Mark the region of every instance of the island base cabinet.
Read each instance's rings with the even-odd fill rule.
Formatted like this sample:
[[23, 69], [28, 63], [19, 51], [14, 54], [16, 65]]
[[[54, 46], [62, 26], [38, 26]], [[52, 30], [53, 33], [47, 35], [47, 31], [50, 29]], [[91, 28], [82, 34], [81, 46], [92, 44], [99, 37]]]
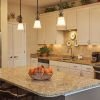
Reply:
[[[35, 100], [65, 100], [65, 96], [64, 98], [64, 96], [52, 97], [42, 97], [38, 96], [33, 99]], [[70, 100], [68, 99], [66, 99], [66, 100]]]
[[67, 100], [100, 100], [100, 87], [94, 89], [92, 89], [82, 92], [73, 94], [69, 96], [69, 99], [64, 99]]

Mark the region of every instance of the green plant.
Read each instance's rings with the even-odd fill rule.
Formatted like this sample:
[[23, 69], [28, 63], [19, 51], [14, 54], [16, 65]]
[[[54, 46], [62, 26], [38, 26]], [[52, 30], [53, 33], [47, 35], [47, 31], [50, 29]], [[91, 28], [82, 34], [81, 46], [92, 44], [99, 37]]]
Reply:
[[47, 7], [45, 10], [45, 12], [49, 12], [56, 11], [57, 10], [55, 6], [51, 6], [53, 7]]
[[91, 0], [81, 0], [82, 5], [89, 4], [91, 3]]
[[46, 54], [49, 55], [49, 53], [50, 53], [52, 49], [46, 46], [41, 47], [38, 51], [39, 54], [40, 52], [40, 55]]
[[69, 6], [68, 2], [62, 2], [62, 4], [59, 4], [57, 5], [60, 10], [60, 8], [67, 9], [65, 8], [70, 8], [70, 4]]

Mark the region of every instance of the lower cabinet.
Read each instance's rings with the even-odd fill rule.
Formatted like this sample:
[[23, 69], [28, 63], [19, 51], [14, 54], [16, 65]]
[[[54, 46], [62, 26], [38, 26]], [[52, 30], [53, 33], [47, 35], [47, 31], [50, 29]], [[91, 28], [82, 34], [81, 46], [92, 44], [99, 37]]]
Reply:
[[[92, 66], [88, 65], [84, 65], [80, 64], [70, 63], [58, 61], [54, 61], [50, 60], [50, 68], [51, 66], [54, 70], [58, 71], [71, 73], [75, 75], [84, 77], [89, 78], [94, 78], [95, 74], [94, 73], [94, 68]], [[31, 66], [35, 67], [38, 66], [38, 59], [36, 58], [31, 58], [31, 63], [30, 61], [31, 65]]]
[[94, 68], [92, 66], [86, 65], [82, 65], [82, 67], [81, 76], [89, 78], [94, 78], [95, 74], [94, 73]]
[[69, 66], [70, 70], [69, 68], [70, 73], [74, 74], [75, 75], [80, 76], [81, 69], [81, 65], [80, 64], [76, 64], [70, 63], [70, 68]]
[[73, 94], [69, 96], [68, 95], [69, 99], [64, 99], [67, 100], [100, 100], [100, 87], [98, 88], [92, 89], [78, 93]]
[[54, 68], [55, 70], [64, 72], [68, 72], [78, 76], [80, 76], [88, 78], [94, 78], [94, 68], [92, 66], [79, 64], [69, 63], [57, 61], [50, 61], [50, 66]]
[[37, 67], [38, 65], [38, 59], [36, 58], [31, 58], [31, 62], [30, 62], [32, 67]]

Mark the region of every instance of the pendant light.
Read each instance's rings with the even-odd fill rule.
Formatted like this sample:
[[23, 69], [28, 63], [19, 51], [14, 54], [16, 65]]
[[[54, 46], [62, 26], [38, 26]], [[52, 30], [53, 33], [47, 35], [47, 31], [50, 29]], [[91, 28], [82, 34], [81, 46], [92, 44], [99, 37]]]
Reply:
[[63, 11], [62, 4], [62, 0], [60, 0], [60, 7], [59, 12], [59, 16], [57, 20], [57, 26], [65, 26], [66, 25], [64, 16], [63, 15]]
[[19, 21], [17, 29], [20, 30], [24, 30], [24, 26], [22, 21], [21, 8], [21, 0], [20, 1], [20, 10]]
[[38, 5], [38, 0], [37, 1], [37, 11], [36, 20], [35, 20], [33, 28], [40, 29], [41, 27], [41, 23], [39, 18]]

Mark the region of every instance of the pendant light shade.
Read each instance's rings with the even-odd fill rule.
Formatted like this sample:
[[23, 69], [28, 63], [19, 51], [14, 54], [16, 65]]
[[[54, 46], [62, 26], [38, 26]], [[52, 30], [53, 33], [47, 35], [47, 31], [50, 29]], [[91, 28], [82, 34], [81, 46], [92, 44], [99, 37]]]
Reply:
[[23, 23], [18, 23], [18, 25], [17, 29], [20, 30], [24, 30], [24, 26]]
[[59, 16], [57, 20], [57, 26], [65, 26], [66, 25], [64, 16], [63, 15], [63, 10], [62, 5], [62, 1], [60, 0], [60, 5]]
[[38, 20], [35, 20], [34, 24], [34, 28], [39, 28], [37, 29], [41, 28], [41, 24], [40, 20], [36, 19]]
[[37, 11], [36, 20], [35, 20], [33, 28], [40, 29], [41, 27], [41, 23], [39, 18], [38, 5], [38, 0], [37, 1]]
[[21, 0], [20, 1], [20, 12], [19, 21], [18, 25], [17, 30], [24, 30], [24, 25], [22, 21], [21, 8]]

